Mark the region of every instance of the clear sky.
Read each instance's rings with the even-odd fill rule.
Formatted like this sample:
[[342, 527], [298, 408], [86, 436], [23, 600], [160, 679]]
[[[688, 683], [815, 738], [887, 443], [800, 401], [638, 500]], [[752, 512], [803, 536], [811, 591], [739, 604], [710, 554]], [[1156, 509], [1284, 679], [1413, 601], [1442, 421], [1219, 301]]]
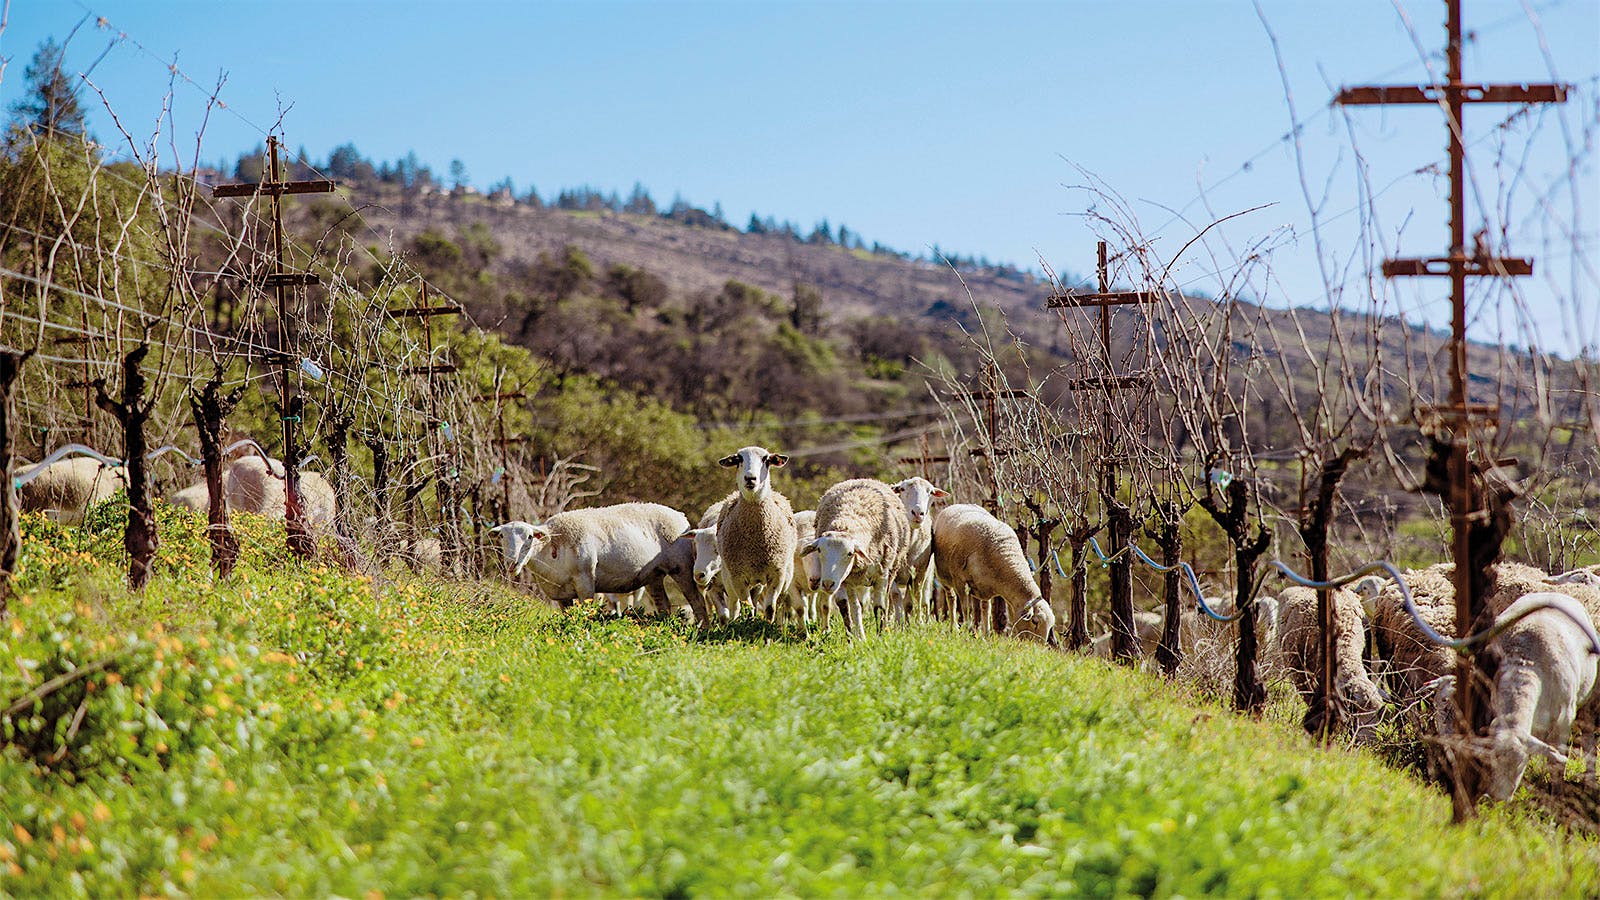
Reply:
[[[624, 193], [638, 180], [663, 204], [677, 193], [742, 225], [752, 211], [809, 226], [822, 219], [912, 253], [941, 248], [1080, 275], [1092, 269], [1096, 229], [1086, 211], [1112, 208], [1080, 187], [1092, 180], [1118, 195], [1159, 256], [1170, 259], [1210, 219], [1271, 203], [1215, 229], [1177, 261], [1171, 282], [1218, 293], [1235, 261], [1262, 252], [1247, 289], [1273, 303], [1327, 304], [1322, 268], [1347, 287], [1341, 305], [1370, 308], [1361, 238], [1361, 171], [1375, 192], [1380, 252], [1429, 257], [1447, 249], [1443, 118], [1435, 107], [1329, 110], [1328, 100], [1340, 84], [1426, 82], [1428, 63], [1440, 68], [1444, 9], [1440, 0], [1262, 0], [1262, 11], [1240, 0], [1019, 3], [677, 3], [137, 2], [133, 0], [11, 0], [0, 52], [12, 61], [0, 86], [0, 104], [15, 100], [27, 60], [44, 37], [68, 38], [68, 66], [85, 70], [135, 136], [148, 139], [168, 86], [168, 63], [208, 87], [224, 72], [226, 110], [211, 117], [202, 160], [230, 159], [261, 141], [282, 110], [287, 143], [319, 159], [346, 140], [377, 161], [415, 152], [441, 174], [459, 157], [480, 187], [506, 176], [547, 196], [580, 183]], [[1595, 0], [1465, 0], [1468, 80], [1569, 81], [1578, 87], [1570, 103], [1506, 121], [1510, 107], [1482, 105], [1468, 111], [1474, 194], [1513, 254], [1538, 257], [1536, 276], [1521, 283], [1521, 307], [1500, 289], [1475, 294], [1476, 334], [1568, 352], [1600, 340], [1597, 300], [1600, 188], [1594, 157], [1600, 106], [1600, 3]], [[1443, 280], [1374, 289], [1384, 309], [1444, 323]], [[1264, 19], [1276, 35], [1301, 132], [1308, 192], [1322, 208], [1324, 265], [1320, 268], [1294, 155], [1286, 93]], [[180, 81], [168, 133], [191, 155], [203, 93]], [[90, 127], [103, 142], [118, 137], [106, 114], [96, 111]]]

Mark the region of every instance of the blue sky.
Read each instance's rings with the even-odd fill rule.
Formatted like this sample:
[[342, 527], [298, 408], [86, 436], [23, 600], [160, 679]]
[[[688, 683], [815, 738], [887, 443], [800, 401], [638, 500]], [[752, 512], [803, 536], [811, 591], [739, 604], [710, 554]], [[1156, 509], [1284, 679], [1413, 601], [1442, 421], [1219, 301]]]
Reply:
[[[912, 253], [933, 247], [1081, 275], [1091, 268], [1096, 227], [1085, 211], [1111, 206], [1080, 187], [1091, 180], [1118, 194], [1157, 254], [1167, 259], [1212, 218], [1271, 204], [1219, 226], [1175, 264], [1172, 282], [1217, 293], [1237, 260], [1260, 255], [1246, 289], [1272, 303], [1327, 304], [1323, 268], [1345, 289], [1336, 302], [1444, 322], [1443, 283], [1367, 286], [1362, 233], [1381, 235], [1379, 254], [1442, 255], [1447, 234], [1441, 115], [1430, 107], [1330, 112], [1327, 101], [1339, 84], [1426, 81], [1422, 57], [1442, 46], [1443, 2], [1263, 0], [1261, 17], [1249, 2], [879, 3], [517, 3], [295, 2], [166, 3], [101, 0], [11, 0], [0, 53], [13, 60], [0, 87], [0, 104], [14, 101], [26, 61], [43, 37], [71, 38], [67, 62], [89, 74], [136, 136], [149, 137], [168, 85], [167, 62], [204, 85], [226, 72], [225, 103], [207, 127], [203, 160], [230, 158], [261, 141], [283, 107], [287, 143], [320, 158], [347, 140], [377, 160], [415, 152], [441, 173], [459, 157], [480, 186], [507, 176], [546, 195], [579, 183], [624, 192], [639, 180], [663, 203], [678, 193], [741, 224], [753, 210], [810, 226], [823, 218]], [[1538, 258], [1538, 275], [1519, 284], [1520, 302], [1498, 287], [1475, 292], [1475, 334], [1567, 352], [1600, 340], [1596, 260], [1600, 183], [1593, 161], [1600, 52], [1600, 3], [1588, 0], [1466, 2], [1468, 80], [1575, 81], [1573, 101], [1499, 126], [1510, 109], [1484, 105], [1468, 111], [1475, 193], [1506, 227], [1510, 251]], [[1286, 93], [1262, 16], [1276, 35], [1299, 119], [1309, 192], [1322, 204], [1324, 266], [1319, 266], [1291, 141]], [[203, 95], [180, 82], [168, 130], [190, 154]], [[1378, 196], [1374, 224], [1363, 233], [1358, 158]], [[91, 126], [103, 141], [117, 135], [100, 111]], [[1577, 173], [1567, 173], [1568, 147], [1586, 145]], [[1500, 187], [1521, 167], [1515, 191]]]

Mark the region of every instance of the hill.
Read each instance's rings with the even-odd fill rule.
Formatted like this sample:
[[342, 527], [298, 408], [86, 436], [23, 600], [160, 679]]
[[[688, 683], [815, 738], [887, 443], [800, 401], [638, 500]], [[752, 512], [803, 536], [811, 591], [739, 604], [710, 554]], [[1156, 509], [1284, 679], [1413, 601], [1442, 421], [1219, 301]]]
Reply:
[[560, 616], [491, 583], [449, 585], [402, 576], [373, 580], [285, 560], [280, 529], [241, 516], [247, 555], [235, 580], [213, 584], [204, 561], [202, 519], [163, 507], [159, 576], [143, 596], [120, 587], [115, 509], [95, 514], [82, 532], [28, 518], [8, 643], [0, 647], [0, 778], [0, 894], [415, 894], [595, 895], [994, 893], [1034, 895], [1585, 895], [1600, 890], [1598, 845], [1501, 806], [1470, 827], [1451, 828], [1444, 796], [1361, 751], [1315, 750], [1286, 713], [1250, 722], [1155, 677], [1005, 639], [981, 640], [925, 624], [849, 642], [839, 632], [807, 638], [748, 620], [698, 636], [682, 621], [612, 619], [590, 605]]

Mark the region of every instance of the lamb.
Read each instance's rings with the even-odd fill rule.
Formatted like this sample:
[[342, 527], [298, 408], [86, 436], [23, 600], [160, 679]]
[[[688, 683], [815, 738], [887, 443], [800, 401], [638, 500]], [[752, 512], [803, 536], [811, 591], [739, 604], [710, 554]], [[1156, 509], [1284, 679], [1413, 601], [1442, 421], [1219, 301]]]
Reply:
[[[231, 510], [253, 513], [277, 520], [285, 519], [286, 483], [282, 462], [275, 460], [266, 460], [256, 455], [235, 460], [229, 464], [224, 477], [224, 495]], [[332, 487], [322, 475], [312, 472], [299, 472], [298, 477], [302, 506], [303, 520], [307, 528], [315, 532], [330, 527], [334, 521], [335, 495]]]
[[819, 584], [824, 593], [838, 605], [847, 630], [855, 637], [865, 638], [864, 616], [870, 602], [885, 603], [890, 584], [904, 566], [910, 542], [910, 527], [902, 503], [888, 484], [874, 479], [851, 479], [834, 485], [819, 498], [815, 521], [816, 535], [801, 551], [819, 556]]
[[931, 506], [934, 500], [949, 497], [948, 493], [920, 476], [903, 480], [893, 485], [893, 490], [901, 496], [911, 528], [911, 541], [905, 565], [895, 580], [895, 589], [903, 593], [903, 602], [895, 604], [902, 613], [915, 612], [926, 618], [931, 617], [932, 569], [932, 527]]
[[[688, 529], [688, 519], [681, 513], [659, 504], [629, 503], [560, 513], [537, 525], [515, 520], [490, 529], [502, 535], [514, 576], [529, 565], [551, 600], [562, 606], [603, 593], [629, 593], [635, 590], [642, 571], [655, 560]], [[652, 600], [660, 609], [668, 606], [659, 572], [647, 585]]]
[[18, 506], [21, 511], [44, 511], [52, 519], [67, 524], [80, 524], [89, 507], [108, 500], [118, 491], [126, 488], [125, 476], [121, 468], [110, 466], [95, 458], [79, 456], [50, 463], [41, 468], [35, 464], [14, 469], [14, 477], [20, 480], [31, 475], [17, 490]]
[[[1562, 751], [1570, 744], [1573, 722], [1585, 707], [1597, 705], [1596, 683], [1600, 676], [1600, 643], [1590, 613], [1575, 598], [1556, 592], [1533, 592], [1516, 599], [1497, 619], [1503, 621], [1534, 609], [1503, 632], [1487, 648], [1495, 670], [1490, 702], [1492, 714], [1487, 752], [1488, 795], [1498, 800], [1506, 800], [1517, 790], [1531, 751], [1538, 751], [1562, 770], [1568, 761]], [[1448, 707], [1454, 688], [1453, 677], [1439, 678], [1436, 708], [1441, 734], [1458, 733]]]
[[721, 509], [717, 523], [717, 547], [721, 562], [721, 581], [729, 602], [736, 609], [749, 600], [761, 611], [770, 613], [781, 622], [782, 611], [776, 601], [788, 592], [793, 576], [797, 538], [793, 511], [788, 499], [770, 487], [771, 470], [785, 465], [788, 458], [757, 446], [748, 446], [718, 461], [725, 468], [738, 468], [738, 493]]
[[[1357, 743], [1370, 743], [1374, 738], [1384, 698], [1367, 671], [1362, 659], [1365, 641], [1360, 602], [1356, 594], [1347, 590], [1334, 590], [1330, 595], [1333, 617], [1334, 651], [1337, 667], [1333, 693], [1338, 720], [1352, 728]], [[1321, 630], [1318, 617], [1318, 593], [1309, 587], [1293, 586], [1284, 590], [1277, 600], [1281, 621], [1277, 630], [1280, 655], [1294, 686], [1309, 707], [1302, 724], [1308, 732], [1317, 733], [1322, 727], [1324, 712], [1311, 708], [1320, 681], [1322, 664]]]
[[974, 603], [980, 603], [987, 611], [992, 597], [1001, 597], [1006, 604], [1008, 617], [1019, 633], [1055, 645], [1055, 616], [1032, 577], [1015, 532], [981, 507], [957, 503], [946, 508], [935, 517], [933, 525], [933, 557], [939, 580], [951, 593], [953, 603], [965, 603], [973, 612], [972, 620], [975, 631], [980, 624]]
[[[1377, 655], [1386, 661], [1393, 693], [1406, 701], [1424, 695], [1427, 685], [1454, 671], [1455, 661], [1453, 652], [1429, 642], [1404, 608], [1398, 587], [1387, 582], [1369, 608]], [[1502, 561], [1491, 568], [1487, 601], [1494, 614], [1502, 613], [1517, 599], [1529, 593], [1554, 591], [1576, 599], [1593, 617], [1600, 614], [1600, 589], [1580, 581], [1554, 585], [1547, 574], [1529, 565]], [[1452, 636], [1456, 633], [1454, 566], [1449, 562], [1402, 574], [1420, 614], [1435, 631]]]

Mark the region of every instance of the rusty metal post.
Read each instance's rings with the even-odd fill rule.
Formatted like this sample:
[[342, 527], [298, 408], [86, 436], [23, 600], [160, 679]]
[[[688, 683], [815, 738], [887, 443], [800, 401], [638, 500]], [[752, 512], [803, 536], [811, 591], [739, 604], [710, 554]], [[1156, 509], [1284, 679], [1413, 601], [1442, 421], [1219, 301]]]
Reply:
[[[1451, 507], [1457, 635], [1463, 637], [1486, 626], [1493, 616], [1476, 588], [1471, 536], [1478, 498], [1473, 490], [1470, 445], [1475, 409], [1469, 401], [1465, 295], [1466, 277], [1531, 275], [1532, 263], [1529, 259], [1492, 257], [1482, 246], [1469, 256], [1466, 248], [1464, 171], [1463, 116], [1466, 103], [1559, 103], [1567, 100], [1568, 86], [1557, 84], [1478, 85], [1464, 83], [1461, 63], [1462, 21], [1460, 0], [1447, 0], [1447, 82], [1442, 85], [1354, 87], [1341, 90], [1334, 102], [1348, 105], [1415, 104], [1438, 106], [1442, 98], [1448, 117], [1447, 121], [1451, 201], [1449, 254], [1446, 258], [1386, 259], [1381, 269], [1386, 277], [1448, 275], [1451, 289], [1452, 325], [1449, 405], [1435, 408], [1451, 431], [1445, 501]], [[1478, 735], [1486, 702], [1487, 677], [1469, 656], [1458, 659], [1456, 694], [1463, 735]], [[1454, 821], [1460, 822], [1475, 817], [1477, 797], [1482, 788], [1482, 772], [1474, 759], [1458, 753], [1451, 778]]]

